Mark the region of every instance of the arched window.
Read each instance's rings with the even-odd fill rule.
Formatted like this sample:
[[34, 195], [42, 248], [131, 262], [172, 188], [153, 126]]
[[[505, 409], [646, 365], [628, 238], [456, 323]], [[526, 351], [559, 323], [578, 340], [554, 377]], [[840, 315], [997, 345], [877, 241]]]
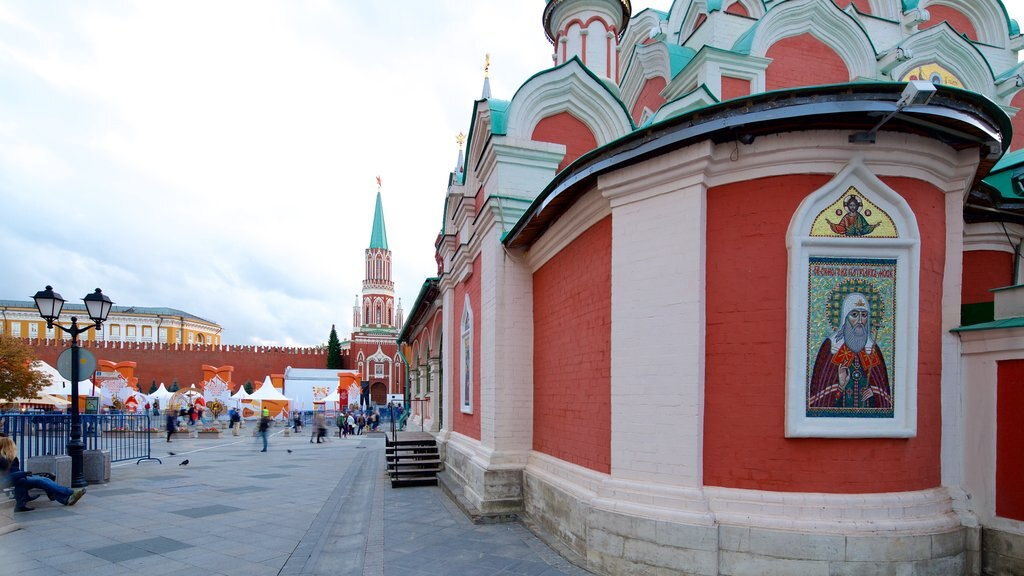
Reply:
[[472, 413], [472, 395], [473, 389], [472, 385], [473, 331], [473, 315], [468, 294], [464, 302], [464, 308], [461, 320], [460, 359], [460, 386], [461, 412], [466, 413]]
[[911, 437], [916, 435], [917, 358], [920, 258], [920, 237], [916, 219], [907, 202], [856, 160], [823, 187], [803, 200], [790, 224], [787, 241], [789, 248], [786, 435], [790, 437]]

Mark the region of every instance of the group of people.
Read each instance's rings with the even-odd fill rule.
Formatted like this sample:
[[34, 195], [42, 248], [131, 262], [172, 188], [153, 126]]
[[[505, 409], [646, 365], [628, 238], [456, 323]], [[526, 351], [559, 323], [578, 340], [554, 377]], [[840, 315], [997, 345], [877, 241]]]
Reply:
[[33, 489], [42, 490], [51, 501], [56, 501], [66, 506], [73, 506], [86, 492], [85, 488], [72, 489], [57, 483], [52, 475], [27, 471], [22, 470], [17, 453], [17, 446], [13, 439], [3, 435], [0, 439], [0, 483], [4, 488], [12, 487], [15, 501], [15, 512], [26, 512], [34, 510], [26, 504], [41, 496], [38, 494], [32, 495], [28, 492]]
[[368, 415], [361, 412], [342, 412], [337, 419], [337, 425], [339, 429], [339, 437], [346, 437], [349, 435], [362, 435], [364, 430], [377, 431], [380, 424], [380, 417], [377, 411], [375, 410]]

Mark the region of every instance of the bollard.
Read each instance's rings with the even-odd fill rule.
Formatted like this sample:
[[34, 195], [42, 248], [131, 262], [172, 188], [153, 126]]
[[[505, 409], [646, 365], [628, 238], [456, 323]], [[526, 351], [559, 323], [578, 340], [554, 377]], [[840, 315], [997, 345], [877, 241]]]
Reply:
[[102, 483], [106, 483], [110, 481], [111, 467], [111, 455], [110, 450], [85, 450], [83, 453], [83, 464], [85, 479], [91, 484]]
[[36, 472], [46, 472], [52, 474], [56, 477], [55, 482], [63, 486], [70, 487], [71, 483], [71, 458], [66, 455], [42, 455], [28, 458], [25, 467], [25, 471]]

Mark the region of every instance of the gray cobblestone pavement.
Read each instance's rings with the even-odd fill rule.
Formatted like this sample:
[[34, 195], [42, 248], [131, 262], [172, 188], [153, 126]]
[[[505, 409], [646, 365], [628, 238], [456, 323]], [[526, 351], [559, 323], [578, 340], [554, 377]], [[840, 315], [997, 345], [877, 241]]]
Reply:
[[0, 573], [25, 576], [70, 574], [79, 575], [163, 574], [432, 576], [441, 575], [484, 575], [579, 576], [589, 574], [566, 561], [519, 523], [475, 525], [436, 487], [391, 488], [384, 471], [384, 441], [382, 437], [332, 438], [327, 444], [310, 444], [308, 435], [285, 437], [277, 432], [266, 454], [251, 436], [216, 439], [177, 438], [170, 444], [154, 437], [153, 454], [164, 462], [114, 463], [110, 484], [90, 486], [84, 498], [74, 507], [64, 507], [43, 497], [32, 503], [36, 510], [13, 515], [20, 529], [0, 536]]

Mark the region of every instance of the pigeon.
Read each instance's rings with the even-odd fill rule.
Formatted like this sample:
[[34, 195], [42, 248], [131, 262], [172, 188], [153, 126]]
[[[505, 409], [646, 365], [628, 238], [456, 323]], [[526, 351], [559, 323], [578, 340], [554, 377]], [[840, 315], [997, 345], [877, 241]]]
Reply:
[[289, 453], [292, 453], [292, 450], [291, 449], [287, 449], [288, 454]]
[[169, 452], [167, 453], [171, 456], [175, 456], [177, 454], [174, 452]]
[[179, 466], [187, 466], [189, 463], [189, 461], [190, 460], [186, 459], [179, 463]]

